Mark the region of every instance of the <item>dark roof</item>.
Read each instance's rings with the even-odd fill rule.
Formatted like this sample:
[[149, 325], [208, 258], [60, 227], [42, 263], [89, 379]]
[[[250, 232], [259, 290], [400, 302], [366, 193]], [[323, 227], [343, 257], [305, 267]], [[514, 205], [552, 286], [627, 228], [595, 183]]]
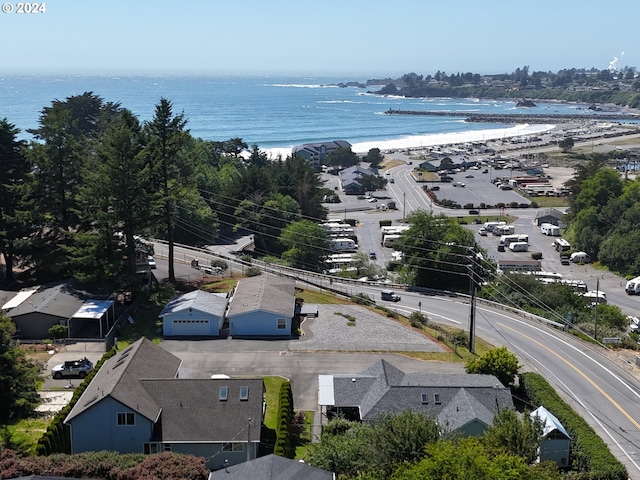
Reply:
[[163, 317], [168, 314], [191, 309], [217, 316], [223, 318], [228, 302], [225, 294], [214, 293], [206, 292], [202, 290], [194, 290], [171, 300], [163, 309], [158, 316]]
[[351, 144], [344, 140], [336, 140], [332, 141], [309, 143], [303, 144], [293, 147], [292, 152], [294, 154], [301, 150], [305, 150], [311, 153], [317, 154], [321, 153], [322, 146], [324, 147], [327, 153], [333, 150], [341, 148], [350, 148]]
[[563, 218], [564, 214], [560, 211], [556, 209], [552, 208], [544, 208], [537, 211], [535, 217], [536, 219], [545, 217], [549, 216], [555, 218], [559, 220]]
[[332, 480], [334, 477], [333, 473], [307, 464], [298, 460], [294, 460], [272, 454], [229, 467], [210, 473], [209, 480], [220, 480], [224, 479], [235, 480], [296, 480], [300, 479], [309, 480]]
[[[465, 408], [481, 415], [480, 419], [484, 421], [487, 417], [484, 411], [493, 412], [505, 408], [513, 408], [513, 403], [509, 389], [503, 386], [494, 375], [463, 374], [406, 373], [382, 359], [358, 375], [334, 375], [333, 380], [335, 407], [359, 407], [361, 421], [372, 421], [387, 413], [400, 413], [406, 410], [420, 411], [436, 419], [452, 401], [458, 409]], [[459, 395], [463, 388], [466, 394]], [[473, 397], [473, 403], [468, 399]]]
[[77, 281], [71, 280], [50, 283], [40, 286], [37, 291], [19, 305], [11, 309], [7, 315], [12, 318], [33, 313], [40, 313], [62, 318], [69, 319], [82, 305], [84, 301], [94, 296]]
[[264, 311], [281, 314], [288, 318], [293, 317], [295, 306], [295, 281], [289, 278], [266, 274], [240, 279], [229, 304], [228, 317], [254, 311]]
[[[161, 409], [161, 437], [155, 440], [169, 443], [192, 442], [246, 442], [249, 437], [251, 442], [260, 442], [264, 386], [262, 378], [243, 378], [241, 379], [158, 379], [139, 380], [147, 393]], [[220, 387], [227, 387], [226, 401], [220, 399]], [[241, 399], [241, 387], [247, 387], [247, 400]], [[248, 424], [252, 418], [250, 431]]]
[[161, 407], [151, 395], [145, 390], [140, 382], [141, 379], [166, 379], [175, 378], [181, 363], [180, 359], [143, 337], [105, 362], [104, 363], [76, 403], [65, 420], [66, 423], [85, 411], [105, 397], [110, 397], [155, 422], [160, 414]]
[[359, 180], [362, 176], [369, 175], [376, 175], [376, 172], [368, 168], [366, 168], [360, 165], [354, 165], [354, 166], [346, 168], [339, 172], [339, 179], [343, 186], [355, 183], [359, 185]]

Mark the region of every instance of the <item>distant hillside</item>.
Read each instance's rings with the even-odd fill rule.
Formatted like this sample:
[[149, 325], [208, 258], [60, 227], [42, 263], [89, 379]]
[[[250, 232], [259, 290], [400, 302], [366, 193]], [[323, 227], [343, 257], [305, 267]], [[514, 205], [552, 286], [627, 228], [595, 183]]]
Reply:
[[559, 101], [601, 104], [612, 104], [634, 108], [640, 108], [640, 79], [635, 68], [625, 67], [624, 71], [570, 69], [557, 72], [528, 72], [528, 66], [509, 74], [484, 75], [468, 73], [447, 75], [443, 72], [425, 76], [412, 73], [405, 74], [397, 79], [371, 79], [366, 82], [366, 86], [384, 85], [384, 87], [368, 92], [381, 95], [396, 95], [415, 98], [434, 97], [473, 98], [555, 100]]

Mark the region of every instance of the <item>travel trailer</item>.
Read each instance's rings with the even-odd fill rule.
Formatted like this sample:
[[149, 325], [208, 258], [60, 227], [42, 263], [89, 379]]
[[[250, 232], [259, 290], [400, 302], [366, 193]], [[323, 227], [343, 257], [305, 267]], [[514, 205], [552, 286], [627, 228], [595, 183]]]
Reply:
[[548, 223], [543, 223], [540, 227], [542, 235], [543, 234], [549, 236], [559, 236], [561, 235], [559, 227], [555, 225]]
[[511, 251], [516, 252], [524, 252], [528, 251], [528, 247], [529, 247], [528, 243], [524, 242], [518, 242], [520, 241], [516, 242], [510, 243], [508, 247]]
[[626, 284], [625, 290], [628, 295], [635, 295], [640, 294], [640, 276], [638, 276], [628, 281]]
[[590, 263], [591, 259], [589, 255], [585, 252], [579, 251], [581, 252], [575, 252], [571, 254], [570, 258], [570, 262], [575, 263]]
[[357, 246], [356, 242], [352, 239], [346, 238], [335, 238], [329, 240], [329, 246], [332, 251], [337, 252], [353, 252], [357, 251]]

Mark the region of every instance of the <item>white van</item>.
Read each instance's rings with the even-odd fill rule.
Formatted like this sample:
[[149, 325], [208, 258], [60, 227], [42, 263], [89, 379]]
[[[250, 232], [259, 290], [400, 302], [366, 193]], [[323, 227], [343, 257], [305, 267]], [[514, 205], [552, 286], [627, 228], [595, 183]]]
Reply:
[[589, 255], [585, 252], [582, 251], [571, 253], [570, 260], [573, 263], [590, 263], [591, 259]]
[[506, 221], [488, 221], [490, 222], [485, 222], [483, 226], [489, 232], [493, 232], [496, 227], [506, 225]]
[[520, 241], [516, 242], [510, 243], [508, 247], [511, 251], [516, 252], [524, 252], [528, 251], [528, 247], [529, 247], [528, 243], [524, 242], [518, 242]]
[[625, 290], [628, 295], [635, 295], [640, 294], [640, 276], [638, 276], [628, 281], [626, 285]]

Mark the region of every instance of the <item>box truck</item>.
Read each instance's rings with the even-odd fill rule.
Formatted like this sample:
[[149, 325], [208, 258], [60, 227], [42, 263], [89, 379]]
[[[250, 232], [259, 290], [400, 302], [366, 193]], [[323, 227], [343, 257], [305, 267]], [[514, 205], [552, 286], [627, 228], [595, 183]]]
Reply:
[[640, 294], [640, 276], [638, 276], [628, 281], [626, 284], [625, 290], [628, 295], [635, 295]]

